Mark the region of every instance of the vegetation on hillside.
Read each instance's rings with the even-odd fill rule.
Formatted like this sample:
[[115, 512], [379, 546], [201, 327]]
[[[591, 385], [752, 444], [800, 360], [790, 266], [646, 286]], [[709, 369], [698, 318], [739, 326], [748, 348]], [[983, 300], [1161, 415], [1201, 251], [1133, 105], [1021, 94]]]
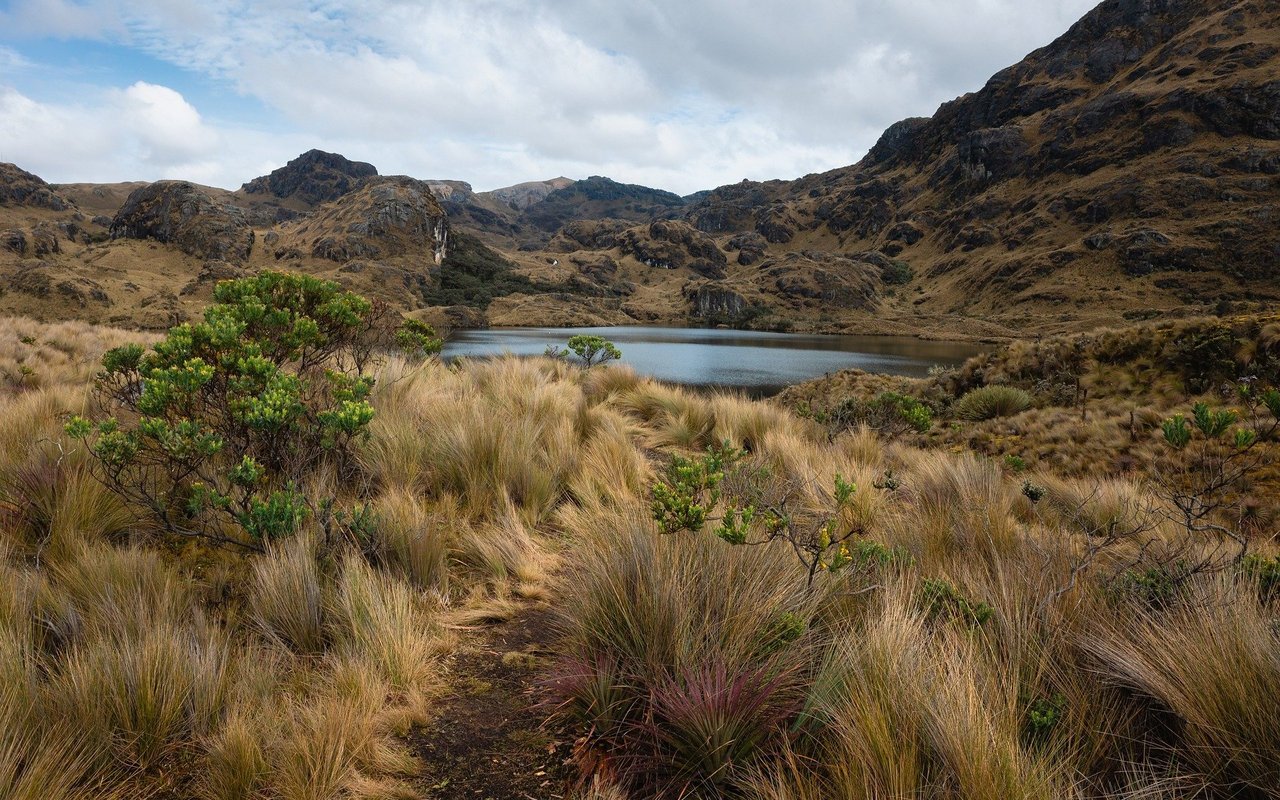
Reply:
[[[205, 322], [130, 349], [128, 332], [15, 320], [1, 337], [0, 439], [0, 796], [47, 800], [108, 797], [299, 798], [448, 796], [448, 786], [427, 781], [415, 740], [442, 696], [467, 698], [449, 654], [478, 626], [554, 604], [559, 622], [545, 662], [543, 713], [572, 735], [584, 798], [725, 796], [772, 800], [842, 797], [1269, 797], [1280, 782], [1280, 645], [1274, 637], [1280, 550], [1258, 524], [1236, 525], [1241, 492], [1191, 487], [1208, 512], [1187, 523], [1180, 498], [1140, 472], [1071, 477], [1034, 455], [1016, 469], [1005, 458], [914, 446], [950, 427], [946, 402], [988, 383], [1029, 391], [1036, 407], [970, 426], [1008, 425], [1051, 408], [1026, 380], [1046, 358], [1017, 348], [929, 382], [876, 388], [860, 415], [835, 429], [771, 403], [686, 391], [641, 378], [622, 366], [581, 369], [560, 359], [498, 359], [453, 366], [398, 354], [385, 336], [351, 376], [361, 396], [339, 397], [329, 383], [278, 432], [287, 452], [315, 435], [322, 453], [292, 473], [275, 471], [309, 509], [287, 530], [253, 540], [239, 516], [209, 519], [226, 538], [259, 542], [263, 553], [172, 532], [154, 507], [101, 477], [101, 437], [150, 430], [171, 411], [202, 421], [224, 396], [229, 420], [244, 422], [285, 383], [313, 378], [293, 335], [322, 348], [343, 338], [322, 320], [364, 307], [340, 292], [317, 305], [227, 288]], [[1174, 359], [1166, 415], [1136, 434], [1165, 467], [1164, 479], [1203, 478], [1202, 464], [1238, 465], [1243, 484], [1266, 470], [1275, 435], [1273, 398], [1259, 379], [1251, 392], [1194, 406]], [[110, 411], [119, 425], [81, 440], [77, 415], [100, 423], [90, 367], [107, 355], [105, 386], [123, 365], [149, 374]], [[266, 428], [222, 439], [217, 475], [249, 458], [268, 468]], [[352, 437], [325, 436], [325, 413], [346, 402], [362, 405]], [[233, 341], [213, 334], [256, 305], [276, 324], [247, 328]], [[189, 515], [194, 472], [165, 495], [173, 514]], [[1114, 400], [1085, 373], [1089, 416]], [[344, 511], [343, 536], [326, 535], [323, 508]], [[203, 381], [190, 338], [221, 377]], [[225, 378], [227, 391], [196, 403], [200, 391]], [[271, 367], [247, 371], [255, 345]], [[156, 429], [153, 447], [185, 442]], [[1154, 362], [1145, 383], [1161, 395]], [[1136, 354], [1164, 345], [1129, 343]]]

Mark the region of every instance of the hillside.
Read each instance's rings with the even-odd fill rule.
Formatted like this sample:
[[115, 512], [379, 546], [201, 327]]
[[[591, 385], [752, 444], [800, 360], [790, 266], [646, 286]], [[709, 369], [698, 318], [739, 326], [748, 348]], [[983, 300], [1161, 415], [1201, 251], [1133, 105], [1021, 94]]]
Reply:
[[1171, 0], [1139, 3], [1107, 0], [1051, 44], [993, 77], [981, 90], [945, 104], [929, 119], [907, 119], [891, 127], [862, 161], [849, 167], [788, 182], [748, 183], [720, 188], [688, 208], [691, 224], [718, 237], [751, 230], [768, 239], [770, 250], [876, 251], [909, 264], [917, 277], [899, 300], [887, 302], [883, 312], [968, 313], [1025, 331], [1076, 328], [1189, 306], [1212, 310], [1219, 304], [1272, 302], [1280, 295], [1275, 230], [1280, 198], [1280, 2]]
[[744, 182], [693, 195], [678, 215], [730, 256], [722, 275], [680, 268], [660, 273], [620, 242], [615, 225], [599, 237], [600, 223], [566, 225], [547, 248], [589, 268], [605, 259], [618, 264], [617, 277], [680, 301], [663, 305], [633, 297], [630, 307], [661, 319], [754, 326], [1019, 335], [1088, 329], [1120, 320], [1259, 309], [1280, 299], [1280, 248], [1274, 234], [1280, 199], [1280, 3], [1241, 0], [1133, 2], [1107, 0], [1051, 44], [995, 76], [980, 90], [944, 104], [932, 118], [907, 119], [890, 127], [859, 164], [791, 181]]

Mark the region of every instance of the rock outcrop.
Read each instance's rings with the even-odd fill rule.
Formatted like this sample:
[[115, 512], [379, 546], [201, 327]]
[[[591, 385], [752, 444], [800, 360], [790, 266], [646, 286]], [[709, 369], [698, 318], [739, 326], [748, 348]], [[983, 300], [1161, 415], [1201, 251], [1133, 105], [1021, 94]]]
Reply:
[[41, 178], [10, 163], [0, 163], [0, 206], [23, 206], [60, 211], [74, 210], [74, 204], [56, 192]]
[[874, 308], [878, 300], [881, 278], [881, 267], [873, 261], [858, 260], [833, 253], [813, 251], [788, 253], [780, 258], [768, 260], [761, 264], [759, 281], [763, 290], [775, 292], [794, 305], [807, 306], [817, 305], [829, 309], [865, 309]]
[[657, 220], [647, 226], [632, 228], [619, 235], [618, 243], [624, 253], [632, 255], [639, 261], [650, 267], [670, 270], [687, 268], [704, 277], [711, 278], [723, 278], [727, 258], [713, 239], [683, 222]]
[[741, 317], [748, 311], [748, 300], [737, 291], [712, 282], [699, 281], [688, 284], [684, 287], [683, 294], [689, 300], [691, 316], [702, 321], [732, 321]]
[[285, 260], [306, 254], [316, 258], [342, 263], [357, 259], [374, 260], [407, 257], [421, 260], [432, 265], [440, 265], [448, 249], [449, 225], [445, 213], [426, 182], [402, 176], [369, 178], [356, 190], [320, 207], [310, 216], [281, 227], [274, 252], [275, 258]]
[[201, 259], [235, 262], [248, 260], [255, 237], [242, 210], [234, 206], [220, 204], [195, 185], [184, 181], [159, 181], [133, 191], [110, 224], [111, 238], [150, 239], [175, 245], [183, 252]]
[[313, 149], [290, 161], [286, 165], [243, 185], [241, 191], [246, 194], [269, 194], [281, 199], [294, 198], [310, 205], [314, 205], [338, 199], [358, 187], [361, 182], [378, 174], [376, 168], [368, 163], [352, 161], [339, 154]]

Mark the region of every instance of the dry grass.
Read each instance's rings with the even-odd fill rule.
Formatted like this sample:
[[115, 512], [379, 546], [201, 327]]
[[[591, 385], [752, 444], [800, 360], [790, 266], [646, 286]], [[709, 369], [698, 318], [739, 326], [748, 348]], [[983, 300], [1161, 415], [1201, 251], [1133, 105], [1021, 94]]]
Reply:
[[[582, 764], [600, 775], [582, 797], [737, 796], [774, 800], [822, 798], [1079, 798], [1266, 797], [1279, 782], [1280, 652], [1274, 634], [1275, 602], [1236, 572], [1201, 577], [1154, 605], [1120, 577], [1163, 553], [1195, 554], [1167, 523], [1150, 527], [1154, 542], [1126, 541], [1072, 576], [1095, 531], [1138, 526], [1151, 495], [1135, 477], [1086, 478], [1057, 459], [1102, 458], [1130, 433], [1121, 392], [1156, 386], [1136, 423], [1149, 427], [1166, 401], [1151, 353], [1105, 375], [1114, 388], [1085, 424], [1064, 407], [1039, 408], [965, 429], [980, 445], [1035, 453], [1026, 475], [979, 456], [884, 442], [869, 431], [828, 432], [776, 405], [664, 386], [619, 368], [584, 371], [554, 361], [503, 359], [454, 367], [390, 361], [379, 374], [373, 436], [362, 453], [361, 475], [326, 489], [342, 505], [369, 504], [372, 526], [347, 540], [315, 529], [250, 556], [148, 532], [86, 472], [84, 456], [60, 435], [61, 416], [82, 409], [89, 370], [78, 364], [115, 335], [34, 326], [35, 342], [61, 341], [39, 360], [43, 383], [1, 396], [0, 541], [0, 796], [20, 798], [197, 796], [211, 799], [413, 797], [404, 780], [420, 771], [400, 742], [448, 682], [440, 658], [456, 641], [446, 624], [480, 624], [517, 615], [532, 601], [560, 609], [562, 636], [553, 686], [563, 716], [590, 733]], [[836, 524], [859, 531], [855, 544], [895, 554], [808, 581], [787, 545], [736, 548], [709, 535], [659, 536], [650, 518], [648, 489], [670, 454], [690, 454], [722, 440], [745, 449], [798, 509], [830, 507], [836, 474], [858, 485]], [[1023, 382], [1048, 356], [1033, 347], [988, 364], [988, 381]], [[1259, 330], [1252, 358], [1260, 364], [1280, 335]], [[1020, 491], [1028, 476], [1046, 490], [1036, 504]], [[1098, 344], [1117, 353], [1134, 343], [1119, 334]], [[1066, 443], [1061, 428], [1086, 432], [1091, 441]], [[32, 346], [0, 340], [0, 355]], [[962, 434], [934, 433], [949, 446]]]

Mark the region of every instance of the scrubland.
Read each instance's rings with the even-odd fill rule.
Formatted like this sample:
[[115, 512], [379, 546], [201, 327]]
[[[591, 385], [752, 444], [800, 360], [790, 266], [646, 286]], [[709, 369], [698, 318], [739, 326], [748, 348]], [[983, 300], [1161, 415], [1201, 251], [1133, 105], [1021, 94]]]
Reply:
[[[142, 337], [125, 331], [9, 320], [0, 343], [0, 798], [310, 798], [450, 796], [423, 786], [406, 738], [451, 688], [450, 653], [473, 628], [550, 604], [558, 618], [534, 711], [573, 735], [581, 797], [907, 798], [1102, 798], [1273, 797], [1280, 793], [1280, 647], [1276, 629], [1280, 565], [1265, 515], [1243, 529], [1251, 560], [1224, 557], [1224, 537], [1183, 525], [1145, 472], [1113, 461], [1077, 469], [1072, 458], [1098, 459], [1131, 431], [1112, 429], [1130, 410], [1113, 387], [1138, 381], [1155, 419], [1206, 392], [1177, 385], [1160, 358], [1131, 357], [1122, 376], [1100, 362], [1087, 408], [1098, 439], [1054, 444], [1055, 420], [1078, 417], [1074, 401], [980, 421], [895, 437], [857, 426], [834, 429], [781, 404], [693, 392], [644, 379], [619, 366], [585, 369], [551, 358], [444, 363], [385, 356], [374, 366], [373, 416], [354, 478], [317, 480], [311, 491], [369, 510], [365, 541], [333, 540], [313, 524], [254, 553], [167, 533], [96, 480], [84, 444], [63, 434], [66, 418], [89, 410], [95, 364], [107, 348]], [[790, 540], [765, 536], [766, 519], [747, 523], [746, 544], [733, 545], [714, 533], [748, 469], [758, 495], [779, 488], [789, 521], [824, 520], [847, 536], [848, 559], [810, 579]], [[671, 475], [672, 457], [694, 458], [725, 442], [740, 453], [702, 530], [661, 533], [654, 519], [652, 487]], [[1044, 364], [1045, 355], [1018, 349], [925, 387], [955, 397], [986, 383], [1012, 383], [1015, 363]], [[1014, 471], [990, 441], [1006, 425], [1019, 424], [1024, 467]], [[1135, 453], [1159, 448], [1154, 418], [1133, 432]], [[856, 487], [837, 503], [834, 476]]]

